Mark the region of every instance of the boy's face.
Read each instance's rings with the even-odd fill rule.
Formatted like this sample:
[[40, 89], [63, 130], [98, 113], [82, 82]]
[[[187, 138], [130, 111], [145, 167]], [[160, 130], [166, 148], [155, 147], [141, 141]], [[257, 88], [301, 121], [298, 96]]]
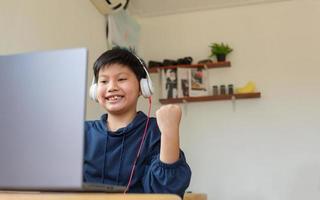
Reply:
[[105, 66], [99, 71], [98, 78], [98, 83], [97, 96], [99, 104], [106, 109], [109, 114], [116, 114], [114, 115], [125, 114], [131, 112], [136, 112], [137, 101], [140, 94], [140, 87], [139, 82], [136, 76], [132, 70], [128, 67], [120, 64], [110, 64], [112, 65]]

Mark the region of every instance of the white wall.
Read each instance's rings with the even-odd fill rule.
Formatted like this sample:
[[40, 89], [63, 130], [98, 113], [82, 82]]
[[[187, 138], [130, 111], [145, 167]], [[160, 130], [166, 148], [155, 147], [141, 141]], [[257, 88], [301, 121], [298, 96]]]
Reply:
[[[0, 0], [0, 54], [10, 54], [24, 52], [66, 48], [87, 47], [89, 51], [88, 86], [91, 82], [92, 76], [92, 65], [95, 59], [107, 48], [105, 36], [105, 17], [100, 14], [89, 0], [10, 0]], [[87, 118], [94, 118], [102, 111], [99, 106], [91, 101], [88, 101]]]
[[[320, 113], [320, 58], [319, 54], [320, 50], [320, 0], [296, 0], [286, 2], [239, 7], [158, 17], [139, 19], [142, 29], [140, 50], [144, 58], [156, 60], [167, 58], [175, 59], [191, 55], [196, 61], [208, 57], [209, 51], [208, 45], [212, 42], [227, 42], [235, 49], [229, 58], [232, 63], [232, 68], [214, 69], [210, 70], [211, 84], [233, 83], [239, 86], [244, 84], [249, 80], [254, 80], [262, 94], [262, 99], [242, 100], [236, 101], [236, 110], [232, 111], [232, 105], [230, 101], [191, 103], [184, 107], [184, 113], [181, 128], [181, 142], [193, 171], [192, 182], [189, 190], [208, 193], [209, 199], [216, 200], [299, 200], [303, 199], [314, 200], [320, 199], [320, 127], [319, 123]], [[154, 98], [154, 111], [160, 106], [157, 94]], [[159, 75], [152, 75], [155, 85], [159, 86]], [[146, 101], [140, 101], [140, 107], [146, 111]]]

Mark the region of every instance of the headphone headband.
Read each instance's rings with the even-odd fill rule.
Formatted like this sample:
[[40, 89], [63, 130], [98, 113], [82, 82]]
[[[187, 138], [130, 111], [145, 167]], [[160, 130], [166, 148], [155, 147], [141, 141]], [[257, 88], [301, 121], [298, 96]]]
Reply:
[[131, 54], [135, 56], [141, 65], [144, 70], [146, 74], [146, 77], [141, 79], [140, 82], [140, 86], [142, 94], [145, 98], [147, 98], [151, 96], [152, 96], [153, 92], [153, 87], [151, 79], [146, 67], [142, 60], [136, 55], [134, 53], [130, 52]]

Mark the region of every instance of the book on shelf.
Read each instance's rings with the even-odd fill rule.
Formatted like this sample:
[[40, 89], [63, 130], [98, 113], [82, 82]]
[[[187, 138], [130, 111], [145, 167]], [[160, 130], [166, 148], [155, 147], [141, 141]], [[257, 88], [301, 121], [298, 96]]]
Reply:
[[165, 99], [169, 99], [176, 98], [178, 97], [177, 74], [177, 68], [172, 68], [174, 69], [161, 69], [161, 98]]
[[187, 97], [208, 96], [208, 70], [204, 68], [189, 68], [177, 67], [179, 68], [161, 69], [161, 99], [170, 99]]
[[204, 68], [191, 68], [190, 71], [189, 75], [190, 79], [189, 78], [190, 83], [189, 94], [191, 97], [200, 96], [206, 96], [209, 94], [208, 89], [208, 84], [209, 86], [208, 79], [208, 70]]
[[178, 96], [179, 98], [184, 97], [189, 97], [190, 95], [190, 69], [186, 68], [179, 68], [177, 69], [178, 87]]

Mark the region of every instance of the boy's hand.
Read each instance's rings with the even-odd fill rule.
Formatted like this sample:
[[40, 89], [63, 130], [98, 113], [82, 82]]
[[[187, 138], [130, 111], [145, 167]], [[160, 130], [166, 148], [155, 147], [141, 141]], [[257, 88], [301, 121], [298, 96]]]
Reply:
[[161, 132], [160, 158], [162, 162], [170, 164], [176, 162], [179, 158], [180, 151], [179, 144], [179, 127], [182, 113], [181, 110], [180, 106], [176, 105], [165, 105], [160, 108], [160, 109], [156, 111], [156, 117], [159, 128]]
[[159, 128], [162, 134], [168, 134], [172, 133], [179, 132], [179, 128], [182, 112], [180, 106], [171, 104], [160, 107], [161, 108], [156, 111], [156, 117]]

